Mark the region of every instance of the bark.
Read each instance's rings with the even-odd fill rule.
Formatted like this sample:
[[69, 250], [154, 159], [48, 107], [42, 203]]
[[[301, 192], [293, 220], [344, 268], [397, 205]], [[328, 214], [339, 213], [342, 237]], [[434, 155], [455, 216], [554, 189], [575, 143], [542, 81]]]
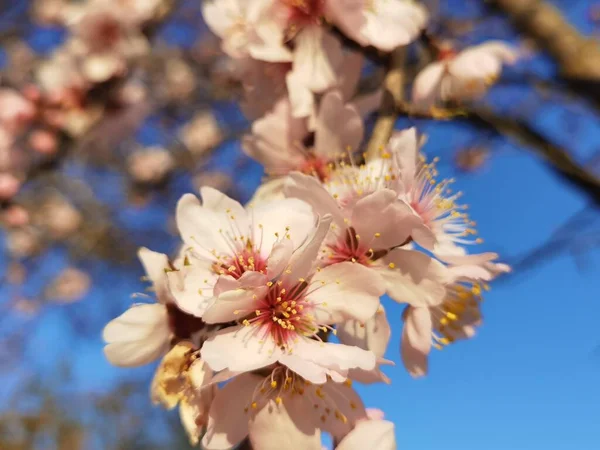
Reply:
[[492, 0], [492, 4], [508, 15], [517, 26], [555, 59], [562, 77], [574, 85], [577, 89], [595, 97], [596, 101], [600, 103], [600, 44], [597, 40], [583, 36], [578, 30], [565, 19], [560, 11], [555, 7], [542, 0]]

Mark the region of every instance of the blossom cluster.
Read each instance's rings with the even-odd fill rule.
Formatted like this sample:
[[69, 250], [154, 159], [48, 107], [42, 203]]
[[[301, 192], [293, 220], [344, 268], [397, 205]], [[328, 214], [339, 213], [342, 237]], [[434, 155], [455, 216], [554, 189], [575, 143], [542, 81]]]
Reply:
[[[401, 357], [406, 370], [415, 377], [426, 375], [430, 351], [473, 336], [482, 319], [481, 300], [490, 280], [511, 269], [498, 261], [498, 254], [469, 252], [467, 248], [481, 242], [451, 179], [440, 180], [435, 159], [429, 162], [421, 150], [425, 140], [414, 128], [395, 132], [387, 144], [374, 153], [364, 153], [365, 117], [379, 101], [379, 95], [357, 96], [364, 56], [358, 48], [373, 47], [385, 53], [415, 41], [426, 25], [427, 13], [418, 3], [406, 0], [335, 0], [276, 1], [213, 0], [202, 3], [207, 25], [222, 39], [223, 51], [233, 59], [244, 83], [246, 112], [256, 119], [242, 143], [245, 152], [264, 166], [267, 179], [246, 206], [210, 186], [200, 188], [200, 198], [188, 193], [177, 202], [176, 223], [183, 245], [175, 258], [143, 248], [139, 253], [157, 302], [136, 304], [104, 328], [105, 354], [114, 365], [130, 367], [161, 359], [150, 390], [153, 401], [170, 409], [178, 406], [182, 422], [192, 442], [208, 449], [232, 449], [247, 438], [255, 449], [321, 449], [322, 434], [330, 434], [337, 449], [394, 449], [394, 425], [366, 408], [352, 383], [391, 383], [380, 368], [393, 362], [385, 358], [392, 328], [402, 324]], [[454, 57], [446, 55], [419, 74], [414, 85], [414, 105], [429, 110], [448, 101], [470, 100], [482, 95], [504, 62], [511, 62], [517, 54], [504, 44], [491, 43]], [[406, 305], [402, 317], [387, 318], [385, 301]]]
[[[65, 139], [81, 138], [103, 115], [107, 109], [130, 105], [140, 100], [134, 85], [122, 82], [141, 57], [149, 53], [150, 46], [144, 31], [161, 13], [167, 4], [166, 0], [89, 0], [82, 2], [44, 0], [36, 3], [35, 9], [39, 20], [67, 28], [67, 38], [50, 56], [35, 64], [27, 75], [11, 83], [4, 81], [0, 89], [0, 201], [8, 202], [17, 194], [34, 164], [55, 158], [65, 144]], [[6, 214], [5, 221], [12, 226], [21, 226], [27, 222], [25, 210], [15, 207]], [[27, 68], [20, 65], [18, 54], [24, 50], [14, 49], [16, 70], [22, 72]], [[26, 60], [32, 56], [20, 56]]]

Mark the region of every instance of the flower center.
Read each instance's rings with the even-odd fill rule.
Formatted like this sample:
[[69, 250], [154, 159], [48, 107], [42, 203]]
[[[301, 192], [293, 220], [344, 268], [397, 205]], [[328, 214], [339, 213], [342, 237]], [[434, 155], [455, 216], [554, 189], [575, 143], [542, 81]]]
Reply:
[[308, 284], [304, 281], [299, 283], [288, 289], [284, 288], [282, 281], [268, 283], [269, 291], [258, 303], [253, 317], [242, 322], [246, 326], [254, 325], [258, 327], [265, 336], [270, 335], [279, 347], [290, 347], [294, 340], [299, 334], [308, 337], [313, 336], [319, 331], [319, 327], [315, 324], [315, 319], [311, 312], [314, 306], [305, 297]]
[[234, 256], [224, 260], [219, 260], [213, 264], [213, 271], [219, 275], [229, 275], [238, 280], [246, 271], [254, 271], [262, 273], [265, 273], [267, 266], [267, 262], [253, 246], [252, 241], [248, 240], [245, 248], [236, 252]]
[[446, 345], [450, 344], [465, 333], [465, 328], [477, 326], [481, 319], [480, 304], [482, 300], [482, 289], [487, 291], [490, 287], [486, 284], [473, 283], [471, 286], [460, 284], [451, 285], [447, 289], [448, 293], [446, 298], [442, 304], [431, 310], [434, 327], [436, 331], [433, 336], [434, 346], [439, 349]]
[[321, 19], [324, 13], [324, 8], [325, 0], [281, 0], [284, 6], [286, 6], [288, 15], [287, 18], [288, 22], [292, 27], [314, 25], [318, 25], [321, 23]]
[[314, 155], [310, 155], [299, 169], [303, 173], [314, 176], [323, 182], [323, 181], [327, 180], [330, 172], [330, 168], [327, 162], [323, 159]]
[[[349, 227], [344, 234], [340, 235], [336, 241], [332, 243], [326, 244], [326, 259], [323, 261], [325, 265], [329, 265], [342, 262], [351, 262], [361, 264], [365, 266], [370, 266], [377, 260], [386, 254], [387, 250], [383, 249], [375, 250], [361, 240], [361, 236], [358, 235], [353, 227]], [[374, 237], [378, 237], [377, 233]]]

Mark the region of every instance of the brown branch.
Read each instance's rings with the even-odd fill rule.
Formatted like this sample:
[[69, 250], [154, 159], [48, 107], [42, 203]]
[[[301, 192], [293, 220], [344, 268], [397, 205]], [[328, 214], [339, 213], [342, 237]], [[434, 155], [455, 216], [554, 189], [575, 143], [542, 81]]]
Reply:
[[508, 15], [522, 31], [535, 40], [538, 45], [549, 52], [557, 62], [562, 77], [577, 84], [577, 88], [588, 91], [592, 89], [596, 101], [600, 102], [600, 44], [597, 40], [583, 36], [577, 29], [566, 20], [558, 9], [542, 0], [491, 0], [491, 3]]
[[396, 106], [404, 100], [403, 95], [405, 81], [404, 66], [406, 51], [404, 47], [399, 47], [391, 53], [389, 63], [389, 68], [384, 80], [383, 86], [385, 90], [382, 101], [372, 134], [367, 146], [367, 157], [371, 157], [377, 155], [381, 148], [385, 146], [391, 137], [398, 114]]

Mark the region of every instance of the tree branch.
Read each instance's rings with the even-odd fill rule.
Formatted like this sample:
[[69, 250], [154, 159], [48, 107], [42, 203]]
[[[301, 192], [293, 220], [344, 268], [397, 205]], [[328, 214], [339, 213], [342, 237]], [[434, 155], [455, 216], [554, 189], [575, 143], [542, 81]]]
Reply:
[[574, 84], [574, 87], [581, 91], [585, 90], [588, 97], [591, 93], [595, 98], [596, 102], [600, 102], [600, 44], [594, 39], [581, 35], [575, 27], [568, 23], [558, 9], [542, 0], [491, 0], [491, 3], [508, 15], [522, 31], [535, 40], [538, 45], [549, 52], [557, 62], [562, 77]]
[[372, 157], [377, 155], [381, 148], [387, 144], [393, 131], [398, 114], [396, 106], [404, 100], [403, 95], [405, 80], [404, 67], [406, 52], [406, 48], [400, 47], [391, 53], [389, 63], [389, 68], [384, 80], [384, 93], [372, 134], [367, 146], [367, 157]]

